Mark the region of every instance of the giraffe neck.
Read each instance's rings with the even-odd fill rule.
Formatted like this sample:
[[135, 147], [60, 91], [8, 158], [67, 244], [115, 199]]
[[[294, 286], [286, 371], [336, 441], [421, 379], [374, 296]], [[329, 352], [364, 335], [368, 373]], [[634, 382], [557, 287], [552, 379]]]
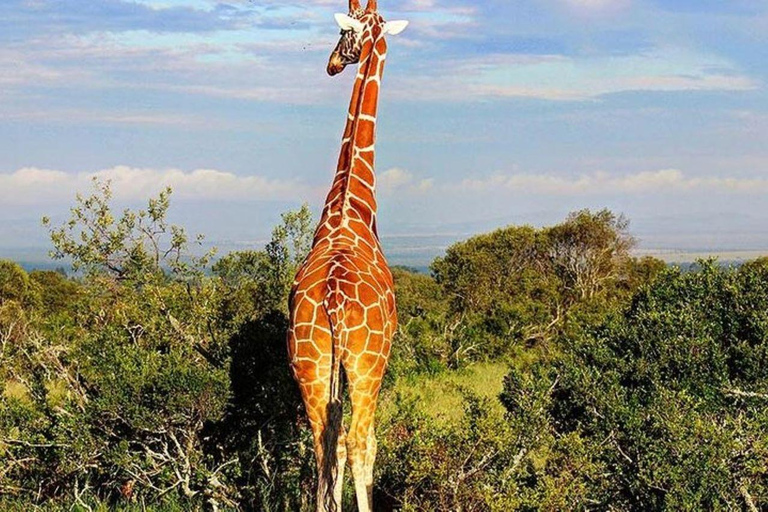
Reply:
[[379, 92], [386, 54], [386, 44], [384, 38], [370, 39], [364, 43], [359, 67], [353, 90], [336, 173], [333, 185], [327, 197], [325, 206], [315, 240], [325, 239], [331, 233], [338, 230], [352, 227], [358, 236], [371, 239], [378, 247], [378, 238], [376, 220], [377, 205], [375, 190], [375, 133]]

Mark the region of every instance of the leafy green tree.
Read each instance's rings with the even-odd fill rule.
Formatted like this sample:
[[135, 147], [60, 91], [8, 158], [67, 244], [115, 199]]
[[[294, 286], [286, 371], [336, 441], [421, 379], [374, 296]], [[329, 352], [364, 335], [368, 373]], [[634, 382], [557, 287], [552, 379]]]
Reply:
[[624, 216], [617, 216], [609, 210], [602, 210], [594, 214], [587, 209], [569, 215], [565, 222], [545, 230], [543, 234], [545, 240], [542, 255], [546, 257], [552, 271], [559, 279], [561, 288], [565, 291], [564, 300], [568, 303], [591, 298], [619, 280], [625, 264], [630, 258], [630, 251], [636, 241], [627, 233], [629, 222]]
[[403, 376], [420, 372], [435, 373], [450, 367], [453, 353], [450, 320], [448, 316], [449, 304], [445, 299], [441, 289], [433, 277], [402, 267], [394, 267], [393, 272], [397, 300], [399, 328], [394, 341], [386, 378], [390, 381]]
[[392, 271], [395, 283], [397, 298], [398, 316], [400, 323], [406, 323], [413, 318], [425, 317], [431, 314], [439, 314], [447, 313], [448, 309], [442, 290], [433, 277], [405, 267], [393, 267]]
[[[147, 210], [125, 211], [117, 221], [111, 209], [109, 184], [98, 184], [92, 197], [79, 197], [68, 224], [50, 230], [56, 257], [67, 258], [86, 275], [78, 293], [69, 298], [74, 306], [61, 315], [51, 315], [13, 345], [2, 345], [3, 382], [13, 390], [0, 401], [0, 438], [7, 470], [4, 474], [7, 492], [40, 501], [69, 498], [78, 503], [87, 497], [109, 500], [153, 500], [172, 494], [194, 508], [202, 504], [234, 504], [237, 493], [230, 476], [237, 459], [228, 458], [203, 435], [208, 424], [223, 419], [229, 395], [227, 342], [214, 327], [217, 286], [203, 275], [207, 255], [201, 258], [188, 253], [185, 232], [166, 223], [170, 190], [151, 200]], [[45, 297], [45, 304], [58, 309], [65, 289], [59, 279], [43, 273], [36, 282], [54, 287]]]
[[[189, 239], [183, 228], [168, 223], [166, 219], [172, 192], [170, 188], [166, 188], [155, 198], [150, 199], [146, 209], [135, 211], [127, 209], [118, 218], [111, 207], [112, 194], [110, 183], [93, 178], [94, 193], [87, 198], [78, 194], [68, 222], [62, 226], [50, 229], [50, 236], [54, 247], [51, 256], [57, 259], [69, 258], [73, 269], [95, 275], [109, 275], [115, 279], [139, 281], [167, 270], [176, 277], [193, 277], [209, 263], [212, 252], [197, 258], [189, 252]], [[50, 227], [50, 219], [44, 216], [43, 224]], [[203, 236], [197, 236], [197, 243], [202, 242]]]
[[46, 315], [51, 315], [67, 311], [72, 305], [77, 303], [79, 295], [81, 292], [81, 286], [73, 280], [68, 279], [65, 273], [57, 271], [41, 271], [37, 270], [32, 272], [29, 277], [36, 285], [40, 295], [41, 303], [43, 309]]
[[29, 318], [40, 305], [40, 298], [39, 289], [29, 276], [18, 264], [5, 260], [0, 260], [0, 342], [4, 347], [9, 344], [16, 343], [27, 335]]
[[595, 213], [585, 210], [571, 214], [562, 224], [538, 230], [528, 226], [513, 226], [457, 243], [446, 251], [446, 255], [433, 263], [432, 270], [436, 280], [450, 299], [452, 313], [463, 320], [465, 344], [479, 348], [478, 352], [490, 357], [508, 354], [518, 345], [548, 344], [570, 321], [577, 324], [595, 321], [594, 315], [599, 315], [625, 300], [658, 270], [649, 260], [637, 261], [629, 253], [635, 242], [627, 232], [628, 221], [605, 209]]
[[299, 210], [286, 212], [282, 216], [282, 222], [274, 228], [271, 239], [264, 250], [233, 252], [224, 257], [213, 266], [213, 272], [229, 290], [224, 317], [232, 319], [235, 323], [255, 319], [272, 310], [280, 310], [287, 314], [287, 299], [296, 272], [310, 250], [313, 237], [313, 224], [312, 215], [308, 205], [304, 204]]
[[453, 310], [457, 312], [469, 311], [486, 314], [492, 313], [499, 304], [498, 298], [502, 297], [508, 302], [536, 289], [540, 284], [537, 279], [540, 268], [538, 257], [538, 233], [534, 228], [527, 226], [506, 228], [487, 234], [473, 237], [466, 241], [455, 244], [448, 249], [445, 256], [436, 260], [431, 267], [438, 283], [443, 287], [445, 293], [450, 297]]
[[[522, 414], [518, 397], [541, 385], [553, 388], [545, 409], [549, 419], [548, 429], [554, 439], [550, 451], [558, 456], [548, 461], [540, 477], [541, 501], [567, 497], [574, 503], [590, 503], [597, 509], [648, 510], [676, 510], [759, 509], [768, 505], [768, 446], [766, 442], [768, 379], [764, 370], [768, 360], [768, 267], [753, 263], [738, 269], [723, 269], [710, 260], [691, 273], [668, 269], [637, 293], [627, 311], [609, 317], [601, 326], [563, 340], [563, 356], [543, 367], [530, 380], [508, 379], [503, 399], [512, 416]], [[569, 475], [562, 471], [569, 465], [578, 465], [579, 470]]]
[[13, 262], [5, 260], [0, 260], [0, 306], [12, 301], [24, 308], [27, 308], [39, 306], [39, 291], [29, 276], [20, 266]]
[[238, 482], [242, 497], [239, 504], [251, 510], [266, 511], [308, 510], [311, 502], [314, 465], [311, 439], [303, 418], [300, 396], [289, 370], [286, 340], [288, 295], [296, 272], [311, 248], [314, 222], [308, 206], [304, 205], [298, 210], [283, 214], [282, 223], [273, 230], [271, 239], [263, 251], [246, 251], [229, 254], [214, 265], [214, 274], [222, 284], [220, 309], [217, 317], [229, 334], [231, 398], [220, 432], [224, 437], [223, 441], [244, 461]]

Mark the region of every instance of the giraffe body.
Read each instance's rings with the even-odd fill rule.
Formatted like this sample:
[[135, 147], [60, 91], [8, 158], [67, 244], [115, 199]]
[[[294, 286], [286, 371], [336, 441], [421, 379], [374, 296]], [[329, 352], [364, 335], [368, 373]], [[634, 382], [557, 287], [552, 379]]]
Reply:
[[[362, 512], [372, 511], [373, 466], [376, 452], [374, 421], [376, 405], [397, 324], [393, 279], [382, 250], [377, 233], [374, 158], [375, 129], [379, 92], [386, 54], [385, 22], [377, 12], [375, 2], [363, 11], [356, 0], [350, 1], [350, 16], [340, 15], [349, 25], [329, 62], [329, 74], [336, 74], [351, 61], [360, 63], [353, 91], [336, 174], [316, 231], [311, 251], [297, 274], [290, 299], [289, 355], [294, 376], [299, 385], [312, 429], [318, 470], [317, 511], [340, 511], [344, 469], [348, 458], [355, 484], [358, 508]], [[342, 421], [342, 368], [346, 376], [353, 415], [347, 432]]]

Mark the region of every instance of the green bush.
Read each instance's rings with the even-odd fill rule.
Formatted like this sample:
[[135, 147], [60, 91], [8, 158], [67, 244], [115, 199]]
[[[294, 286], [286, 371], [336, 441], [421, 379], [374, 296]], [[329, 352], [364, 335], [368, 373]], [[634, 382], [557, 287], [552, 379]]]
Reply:
[[420, 411], [416, 403], [399, 401], [397, 405], [397, 413], [381, 431], [380, 456], [375, 498], [385, 510], [392, 506], [405, 511], [438, 510], [511, 510], [519, 500], [513, 477], [517, 470], [520, 446], [517, 437], [502, 416], [495, 413], [487, 400], [466, 392], [464, 402], [465, 412], [457, 422], [448, 424], [438, 423]]
[[51, 316], [61, 313], [66, 313], [70, 311], [72, 306], [77, 302], [81, 292], [79, 283], [67, 278], [65, 272], [55, 271], [41, 271], [37, 270], [30, 273], [30, 278], [36, 285], [40, 296], [41, 304], [43, 311], [46, 316]]
[[[147, 505], [167, 510], [236, 507], [257, 510], [299, 510], [308, 495], [306, 469], [306, 439], [302, 439], [296, 387], [291, 380], [285, 356], [285, 294], [307, 238], [308, 210], [286, 214], [266, 252], [254, 253], [254, 261], [269, 263], [253, 268], [244, 263], [227, 267], [227, 277], [205, 275], [210, 253], [199, 258], [190, 251], [184, 230], [167, 224], [170, 190], [151, 200], [146, 210], [126, 211], [119, 217], [111, 212], [109, 184], [97, 184], [94, 196], [79, 197], [70, 222], [51, 231], [56, 257], [69, 258], [83, 274], [79, 283], [53, 272], [35, 272], [31, 278], [14, 264], [0, 264], [0, 322], [15, 322], [16, 332], [3, 331], [0, 358], [0, 496], [10, 497], [8, 503], [35, 503], [54, 508], [68, 503], [77, 508]], [[257, 297], [236, 294], [241, 286], [270, 291]]]
[[23, 308], [27, 309], [36, 307], [40, 305], [40, 298], [38, 288], [25, 271], [20, 266], [13, 262], [5, 260], [0, 260], [0, 306], [10, 302], [14, 302]]
[[[580, 460], [579, 503], [592, 503], [594, 508], [632, 510], [675, 510], [756, 509], [768, 505], [768, 440], [766, 436], [768, 385], [765, 369], [768, 362], [768, 266], [752, 264], [736, 269], [722, 269], [713, 262], [705, 262], [693, 272], [665, 271], [652, 285], [639, 292], [628, 309], [581, 336], [563, 340], [563, 355], [526, 382], [511, 374], [502, 399], [513, 417], [526, 413], [519, 403], [526, 394], [540, 392], [542, 383], [552, 384], [552, 394], [546, 406], [553, 441], [551, 450], [561, 454], [556, 463], [558, 478], [564, 478], [563, 464]], [[600, 472], [585, 479], [590, 467], [600, 468]], [[545, 492], [542, 504], [551, 496]]]
[[594, 213], [584, 210], [570, 215], [565, 222], [549, 228], [535, 229], [529, 226], [513, 226], [455, 244], [447, 250], [446, 255], [433, 263], [432, 268], [436, 281], [450, 301], [451, 312], [464, 323], [465, 345], [478, 347], [475, 357], [498, 357], [511, 354], [521, 345], [547, 345], [563, 330], [597, 322], [610, 310], [623, 304], [639, 286], [648, 281], [664, 267], [663, 263], [651, 258], [636, 260], [628, 254], [635, 241], [627, 233], [628, 221], [606, 210]]

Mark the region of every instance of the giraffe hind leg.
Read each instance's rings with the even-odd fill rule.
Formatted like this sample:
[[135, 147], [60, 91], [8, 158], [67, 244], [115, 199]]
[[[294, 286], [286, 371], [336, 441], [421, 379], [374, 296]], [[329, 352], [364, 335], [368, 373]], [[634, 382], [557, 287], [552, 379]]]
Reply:
[[354, 480], [359, 512], [372, 512], [373, 469], [376, 452], [376, 441], [374, 435], [374, 424], [375, 402], [370, 400], [370, 396], [366, 394], [352, 393], [359, 395], [353, 399], [353, 408], [352, 419], [347, 437], [348, 456]]
[[374, 424], [376, 407], [385, 365], [385, 358], [381, 353], [375, 357], [368, 351], [357, 357], [348, 355], [344, 362], [344, 366], [348, 376], [350, 397], [352, 404], [352, 417], [347, 436], [348, 455], [354, 480], [358, 504], [358, 510], [362, 512], [372, 512], [373, 470], [377, 447], [374, 431]]
[[[313, 435], [313, 441], [317, 467], [318, 479], [316, 494], [316, 512], [340, 512], [344, 471], [347, 461], [346, 432], [339, 412], [338, 419], [333, 418], [333, 406], [330, 401], [319, 401], [314, 397], [330, 397], [329, 386], [321, 385], [302, 386], [302, 394], [304, 394]], [[311, 410], [309, 404], [316, 405]]]
[[[346, 464], [345, 430], [341, 421], [341, 407], [331, 402], [332, 388], [331, 384], [332, 362], [330, 351], [330, 335], [327, 339], [317, 338], [313, 339], [291, 340], [297, 348], [298, 357], [292, 363], [296, 374], [301, 376], [299, 386], [312, 430], [318, 477], [316, 499], [317, 512], [341, 511], [341, 494], [340, 483], [343, 479], [343, 471]], [[307, 350], [310, 340], [317, 350]]]
[[331, 355], [332, 367], [330, 379], [330, 399], [327, 405], [326, 413], [327, 421], [322, 440], [324, 453], [335, 453], [336, 457], [325, 457], [323, 466], [320, 470], [324, 476], [326, 488], [324, 499], [327, 503], [329, 512], [340, 512], [342, 504], [344, 470], [347, 462], [347, 437], [343, 423], [342, 382], [341, 367], [341, 348], [343, 344], [344, 329], [343, 324], [343, 311], [341, 307], [341, 302], [332, 292], [323, 303], [328, 317], [331, 329], [332, 344]]
[[[316, 512], [336, 512], [341, 510], [340, 493], [335, 488], [343, 478], [343, 469], [346, 464], [347, 451], [343, 446], [335, 445], [333, 449], [329, 449], [327, 440], [332, 429], [329, 419], [330, 402], [327, 397], [331, 397], [328, 385], [318, 383], [310, 385], [302, 385], [301, 389], [309, 417], [313, 436], [313, 441], [317, 467], [318, 479], [316, 491]], [[341, 444], [346, 438], [346, 434], [341, 424], [341, 429], [333, 437]]]

